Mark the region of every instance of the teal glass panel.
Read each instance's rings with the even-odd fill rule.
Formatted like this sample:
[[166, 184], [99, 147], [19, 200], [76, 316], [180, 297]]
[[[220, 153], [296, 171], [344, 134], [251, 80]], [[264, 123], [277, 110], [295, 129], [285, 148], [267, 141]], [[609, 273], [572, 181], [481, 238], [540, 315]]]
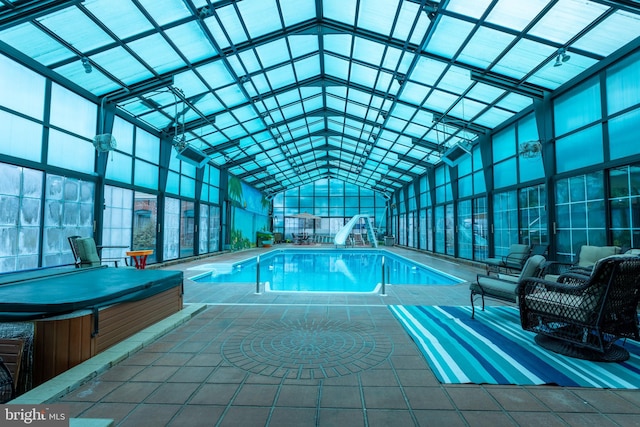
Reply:
[[114, 120], [113, 127], [111, 132], [117, 143], [117, 150], [125, 153], [130, 155], [133, 154], [133, 134], [134, 126], [129, 122], [119, 117], [115, 117]]
[[613, 114], [627, 108], [640, 104], [640, 79], [637, 78], [640, 76], [640, 53], [636, 53], [616, 64], [607, 70], [606, 84], [607, 98], [607, 110], [609, 114]]
[[106, 176], [105, 174], [106, 179], [117, 181], [130, 184], [132, 180], [132, 171], [133, 159], [129, 156], [116, 151], [108, 152], [109, 160], [107, 163]]
[[473, 194], [473, 175], [468, 175], [458, 180], [458, 194], [460, 198], [470, 196]]
[[517, 178], [516, 159], [512, 158], [495, 164], [493, 168], [494, 172], [494, 186], [496, 189], [505, 187], [513, 185], [517, 183]]
[[600, 84], [598, 79], [593, 79], [573, 90], [557, 98], [554, 102], [554, 112], [555, 134], [559, 136], [578, 128], [589, 124], [601, 118], [602, 114], [601, 109], [601, 105]]
[[134, 165], [134, 184], [140, 186], [151, 189], [156, 190], [158, 189], [158, 167], [144, 161], [139, 160], [135, 160]]
[[169, 171], [168, 173], [166, 186], [165, 191], [172, 194], [179, 195], [180, 187], [180, 176], [177, 172]]
[[95, 135], [97, 127], [97, 105], [62, 87], [53, 83], [51, 95], [51, 124], [84, 137], [91, 138]]
[[611, 159], [617, 159], [638, 154], [640, 154], [640, 143], [638, 140], [638, 129], [640, 129], [640, 109], [637, 109], [610, 120], [608, 125], [609, 135], [609, 149]]
[[498, 162], [504, 159], [514, 156], [516, 153], [516, 142], [515, 127], [512, 126], [494, 135], [492, 141], [493, 162]]
[[600, 125], [595, 125], [576, 133], [563, 138], [558, 139], [555, 146], [556, 156], [556, 169], [558, 173], [574, 170], [579, 168], [601, 163], [604, 159], [602, 137], [602, 129]]
[[75, 137], [66, 133], [51, 129], [49, 133], [48, 155], [47, 158], [48, 164], [59, 167], [85, 173], [93, 173], [96, 153], [92, 143]]
[[45, 78], [0, 54], [0, 83], [0, 97], [3, 106], [10, 109], [37, 119], [42, 119], [44, 110], [44, 100]]
[[3, 135], [0, 139], [0, 152], [3, 154], [33, 161], [40, 162], [42, 158], [42, 134], [43, 128], [40, 124], [0, 110], [0, 127], [3, 131]]
[[158, 164], [159, 160], [159, 147], [160, 143], [159, 138], [139, 128], [136, 128], [136, 132], [135, 153], [136, 157], [146, 160], [155, 164]]
[[481, 171], [473, 174], [474, 188], [474, 194], [481, 194], [485, 192], [486, 192], [486, 187], [484, 173], [485, 172]]
[[181, 175], [180, 180], [180, 195], [186, 197], [191, 198], [195, 198], [195, 179], [187, 177], [188, 176]]

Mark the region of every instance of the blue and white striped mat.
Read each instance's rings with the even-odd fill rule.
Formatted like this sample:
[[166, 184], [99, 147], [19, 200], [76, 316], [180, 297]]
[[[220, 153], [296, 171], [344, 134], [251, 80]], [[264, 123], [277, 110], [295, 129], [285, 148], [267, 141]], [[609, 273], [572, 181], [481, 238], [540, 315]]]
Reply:
[[622, 344], [632, 355], [628, 361], [620, 363], [592, 362], [560, 355], [546, 350], [535, 343], [533, 333], [521, 329], [518, 310], [513, 307], [487, 307], [485, 311], [476, 311], [476, 320], [471, 320], [471, 307], [425, 306], [396, 306], [389, 307], [421, 350], [439, 381], [444, 383], [506, 384], [527, 385], [553, 384], [563, 386], [633, 389], [640, 389], [640, 343], [629, 340]]

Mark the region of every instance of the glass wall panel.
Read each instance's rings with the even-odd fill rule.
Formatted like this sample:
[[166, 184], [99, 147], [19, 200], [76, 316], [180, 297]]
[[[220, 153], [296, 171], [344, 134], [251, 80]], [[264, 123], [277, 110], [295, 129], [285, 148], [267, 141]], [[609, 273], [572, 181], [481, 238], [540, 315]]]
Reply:
[[443, 205], [439, 206], [436, 206], [434, 210], [435, 218], [435, 253], [445, 253], [445, 235], [446, 225], [445, 210]]
[[609, 173], [609, 183], [611, 195], [609, 201], [609, 207], [611, 215], [611, 240], [613, 245], [621, 247], [624, 251], [629, 248], [640, 248], [640, 166], [634, 165], [613, 169]]
[[595, 78], [563, 95], [554, 100], [555, 135], [559, 136], [599, 120], [602, 116], [601, 103], [600, 84], [599, 79]]
[[640, 53], [635, 53], [607, 70], [606, 84], [607, 98], [607, 110], [609, 114], [614, 114], [627, 108], [640, 104], [640, 79], [637, 78], [640, 74]]
[[578, 254], [582, 245], [606, 246], [606, 221], [604, 197], [604, 174], [601, 170], [595, 173], [558, 180], [556, 184], [556, 239], [558, 260], [572, 262]]
[[423, 250], [427, 248], [427, 218], [426, 209], [421, 209], [419, 212], [419, 231], [420, 229], [419, 238], [419, 248]]
[[140, 192], [135, 192], [134, 197], [133, 226], [133, 237], [132, 250], [154, 250], [154, 253], [147, 258], [147, 263], [155, 262], [158, 259], [155, 252], [156, 248], [157, 224], [157, 196]]
[[180, 223], [181, 219], [180, 200], [168, 197], [165, 199], [164, 220], [163, 260], [177, 259], [180, 255]]
[[[60, 128], [86, 138], [94, 138], [97, 128], [97, 105], [78, 95], [54, 83], [51, 92], [51, 102], [50, 123]], [[92, 144], [88, 143], [92, 148]]]
[[220, 214], [221, 211], [219, 206], [210, 206], [209, 215], [209, 252], [215, 252], [220, 251], [221, 217]]
[[67, 238], [71, 236], [93, 237], [93, 228], [95, 197], [95, 187], [94, 183], [79, 180], [56, 175], [48, 174], [46, 178], [43, 253], [43, 266], [49, 266], [67, 264], [72, 264], [74, 261]]
[[456, 224], [454, 216], [454, 207], [453, 203], [445, 205], [445, 224], [446, 254], [448, 255], [455, 256], [455, 226]]
[[151, 164], [144, 161], [139, 160], [135, 160], [134, 181], [135, 185], [147, 188], [154, 190], [158, 189], [159, 177], [159, 170], [157, 166]]
[[75, 171], [89, 174], [94, 172], [94, 167], [96, 151], [91, 143], [66, 133], [51, 129], [49, 133], [49, 140], [47, 160], [48, 164]]
[[458, 242], [458, 257], [468, 259], [472, 259], [473, 255], [473, 233], [472, 204], [471, 200], [466, 200], [458, 202], [457, 226], [458, 234], [457, 232]]
[[180, 258], [192, 256], [194, 253], [195, 220], [195, 207], [194, 202], [182, 200], [180, 204], [180, 254]]
[[640, 109], [634, 110], [609, 120], [608, 126], [609, 134], [609, 146], [611, 159], [618, 159], [634, 155], [640, 154], [640, 142], [638, 139], [638, 129], [640, 129]]
[[0, 127], [3, 133], [0, 139], [0, 151], [2, 154], [30, 160], [36, 162], [40, 162], [42, 158], [42, 132], [43, 128], [41, 124], [20, 117], [0, 110]]
[[135, 153], [136, 157], [140, 158], [157, 165], [159, 162], [159, 158], [160, 142], [159, 138], [137, 127], [136, 132]]
[[488, 256], [488, 229], [487, 206], [487, 201], [486, 197], [481, 197], [473, 200], [473, 226], [474, 248], [474, 259], [479, 260], [485, 260]]
[[204, 254], [209, 252], [209, 205], [203, 204], [199, 204], [199, 225], [198, 229], [199, 235], [199, 242], [198, 246], [199, 254]]
[[558, 173], [570, 171], [588, 166], [602, 163], [604, 159], [602, 137], [602, 128], [599, 124], [562, 138], [556, 140], [556, 168]]
[[[541, 152], [540, 154], [529, 157], [521, 155], [519, 157], [519, 165], [518, 169], [520, 183], [542, 178], [544, 177], [544, 171]], [[536, 122], [535, 115], [531, 114], [518, 122], [518, 143], [521, 144], [529, 142], [535, 142], [539, 141], [538, 131]]]
[[132, 170], [133, 160], [131, 157], [113, 150], [112, 152], [108, 153], [109, 159], [106, 170], [105, 178], [111, 180], [130, 184], [132, 180]]
[[116, 259], [126, 257], [125, 253], [131, 246], [133, 227], [132, 223], [133, 211], [133, 192], [132, 190], [106, 185], [104, 191], [105, 206], [103, 212], [102, 240], [102, 245], [107, 246], [124, 246], [120, 248], [102, 248], [101, 257]]
[[517, 181], [516, 157], [511, 158], [494, 165], [494, 185], [496, 189], [503, 188], [509, 186], [515, 185]]
[[521, 189], [519, 193], [520, 201], [520, 225], [521, 243], [533, 245], [534, 244], [549, 244], [547, 229], [547, 217], [545, 201], [546, 201], [546, 187], [542, 185]]
[[41, 224], [41, 203], [43, 192], [43, 172], [7, 164], [0, 163], [0, 272], [4, 272], [29, 269], [38, 267], [40, 247], [39, 233]]
[[493, 202], [494, 226], [494, 250], [496, 256], [502, 256], [507, 255], [511, 244], [519, 243], [518, 234], [518, 217], [517, 198], [516, 191], [509, 191], [495, 194]]
[[427, 217], [426, 219], [427, 223], [427, 250], [433, 252], [434, 250], [434, 240], [433, 217], [433, 209], [429, 207], [426, 211]]
[[44, 111], [45, 79], [44, 77], [17, 63], [0, 54], [0, 89], [0, 97], [3, 106], [7, 108], [37, 119], [42, 120]]
[[494, 135], [492, 139], [492, 151], [494, 164], [495, 163], [508, 158], [516, 155], [515, 146], [516, 148], [515, 126], [510, 126], [510, 127]]

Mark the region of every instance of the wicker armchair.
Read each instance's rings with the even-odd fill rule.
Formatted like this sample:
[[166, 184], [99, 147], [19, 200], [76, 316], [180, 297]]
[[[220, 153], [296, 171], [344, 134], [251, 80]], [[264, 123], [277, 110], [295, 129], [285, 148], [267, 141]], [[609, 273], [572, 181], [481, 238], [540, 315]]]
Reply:
[[640, 299], [640, 256], [613, 255], [599, 261], [590, 275], [568, 273], [560, 276], [557, 282], [536, 278], [523, 279], [519, 291], [519, 301], [522, 329], [537, 332], [536, 342], [547, 349], [570, 356], [599, 361], [622, 361], [629, 358], [628, 351], [614, 343], [620, 338], [628, 338], [639, 340], [637, 307]]

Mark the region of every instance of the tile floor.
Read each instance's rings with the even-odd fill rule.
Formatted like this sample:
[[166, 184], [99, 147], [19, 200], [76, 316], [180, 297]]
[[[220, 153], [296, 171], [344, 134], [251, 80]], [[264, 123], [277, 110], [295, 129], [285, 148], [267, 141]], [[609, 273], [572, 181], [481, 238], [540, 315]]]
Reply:
[[[255, 293], [255, 284], [216, 285], [197, 283], [187, 279], [198, 273], [197, 266], [214, 260], [210, 258], [163, 268], [184, 270], [185, 274], [185, 303], [208, 303], [207, 309], [68, 394], [50, 403], [64, 403], [70, 406], [72, 416], [80, 418], [112, 418], [117, 426], [424, 426], [507, 426], [640, 426], [640, 391], [602, 390], [547, 386], [443, 385], [437, 381], [418, 349], [386, 307], [391, 304], [469, 305], [469, 292], [466, 284], [445, 287], [389, 286], [387, 296], [326, 295]], [[395, 252], [472, 281], [479, 269], [412, 251], [392, 248]], [[215, 261], [231, 261], [251, 255], [258, 250], [216, 256]]]

